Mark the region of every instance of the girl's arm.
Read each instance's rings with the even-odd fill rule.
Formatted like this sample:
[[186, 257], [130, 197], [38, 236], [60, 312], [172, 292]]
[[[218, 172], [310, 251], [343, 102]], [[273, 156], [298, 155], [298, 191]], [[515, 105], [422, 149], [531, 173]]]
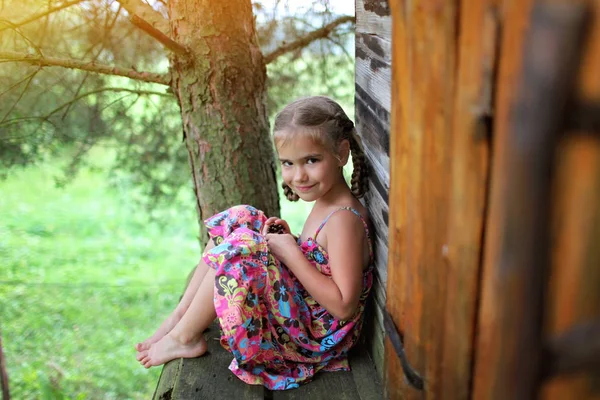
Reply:
[[320, 273], [304, 256], [298, 247], [281, 255], [280, 259], [293, 273], [312, 297], [331, 314], [337, 319], [346, 320], [353, 316], [357, 308], [362, 287], [363, 261], [363, 245], [365, 237], [364, 227], [360, 219], [348, 213], [336, 213], [329, 219], [325, 229], [320, 231], [327, 234], [326, 230], [333, 233], [327, 235], [327, 251], [329, 255], [329, 263], [332, 274], [331, 278]]

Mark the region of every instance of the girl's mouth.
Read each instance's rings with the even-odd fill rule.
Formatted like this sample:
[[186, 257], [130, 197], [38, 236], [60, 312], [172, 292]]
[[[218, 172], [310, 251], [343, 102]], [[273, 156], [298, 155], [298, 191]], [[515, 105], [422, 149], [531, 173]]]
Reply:
[[313, 187], [316, 185], [311, 185], [309, 186], [296, 186], [296, 189], [299, 191], [304, 192], [308, 191]]

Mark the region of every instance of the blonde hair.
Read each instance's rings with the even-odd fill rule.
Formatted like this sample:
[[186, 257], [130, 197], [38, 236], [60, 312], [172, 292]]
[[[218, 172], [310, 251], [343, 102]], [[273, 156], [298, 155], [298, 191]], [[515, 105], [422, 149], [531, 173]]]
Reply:
[[[368, 169], [365, 156], [355, 129], [354, 124], [348, 117], [340, 105], [333, 100], [325, 96], [312, 96], [298, 99], [289, 104], [278, 113], [275, 119], [273, 133], [274, 141], [277, 146], [283, 146], [291, 137], [299, 134], [306, 135], [316, 142], [322, 145], [336, 155], [338, 146], [344, 139], [349, 141], [353, 164], [353, 171], [351, 181], [351, 191], [358, 198], [363, 197], [368, 189]], [[287, 184], [283, 183], [284, 194], [288, 200], [296, 202], [299, 198]]]

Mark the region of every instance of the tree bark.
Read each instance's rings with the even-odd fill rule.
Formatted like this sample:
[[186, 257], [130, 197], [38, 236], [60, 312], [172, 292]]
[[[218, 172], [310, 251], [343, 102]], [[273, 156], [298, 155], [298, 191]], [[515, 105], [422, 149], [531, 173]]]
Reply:
[[183, 130], [192, 171], [202, 240], [205, 236], [202, 221], [217, 212], [237, 204], [250, 204], [264, 211], [268, 216], [279, 215], [278, 191], [276, 185], [276, 168], [266, 109], [266, 66], [258, 44], [250, 0], [231, 0], [220, 2], [205, 0], [174, 0], [169, 2], [170, 21], [172, 25], [173, 39], [190, 50], [191, 57], [171, 56], [172, 88], [181, 108]]

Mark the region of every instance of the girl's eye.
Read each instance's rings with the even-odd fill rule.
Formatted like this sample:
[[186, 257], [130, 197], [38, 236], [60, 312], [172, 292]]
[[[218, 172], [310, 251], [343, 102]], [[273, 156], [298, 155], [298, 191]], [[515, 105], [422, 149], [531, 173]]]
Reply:
[[286, 166], [291, 166], [292, 164], [288, 161], [282, 161], [281, 163], [282, 165], [288, 167]]
[[314, 158], [310, 158], [307, 160], [307, 164], [313, 164], [319, 161], [318, 159]]

